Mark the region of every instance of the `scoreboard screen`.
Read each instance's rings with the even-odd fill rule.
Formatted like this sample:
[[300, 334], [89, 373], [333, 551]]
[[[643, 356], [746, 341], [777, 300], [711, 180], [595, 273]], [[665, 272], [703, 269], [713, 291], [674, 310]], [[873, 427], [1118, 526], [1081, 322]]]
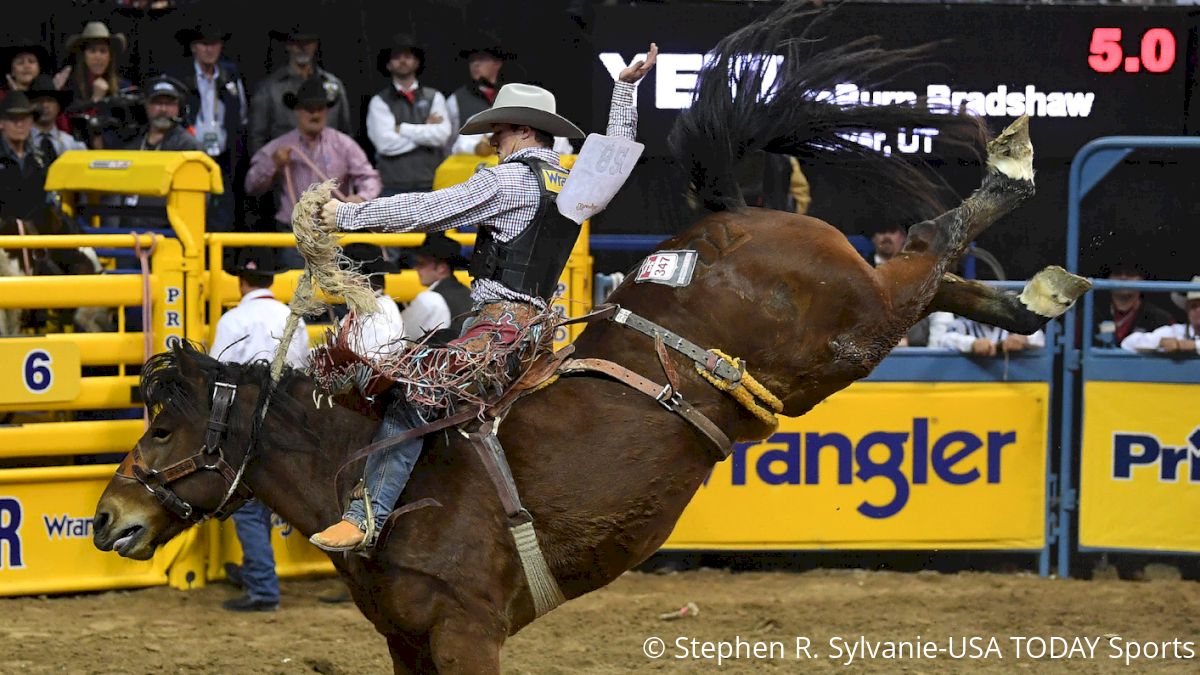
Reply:
[[[875, 103], [913, 101], [920, 97], [956, 108], [963, 107], [986, 118], [994, 133], [1021, 114], [1030, 115], [1038, 156], [1070, 158], [1084, 143], [1099, 136], [1119, 134], [1184, 134], [1185, 114], [1193, 58], [1189, 54], [1196, 11], [1186, 7], [1032, 6], [940, 4], [845, 4], [836, 9], [821, 31], [830, 47], [872, 34], [882, 37], [884, 47], [899, 48], [937, 41], [931, 66], [903, 74], [883, 88], [861, 88], [857, 82], [840, 83], [832, 94], [837, 100]], [[666, 154], [666, 137], [679, 110], [688, 107], [706, 53], [722, 36], [770, 12], [774, 6], [672, 3], [598, 8], [594, 42], [594, 128], [604, 128], [612, 77], [630, 62], [642, 56], [651, 40], [659, 43], [660, 55], [656, 69], [639, 88], [640, 139], [647, 144], [647, 155]], [[865, 134], [858, 140], [885, 152], [919, 155], [937, 151], [932, 131], [916, 129], [892, 139], [882, 134]]]

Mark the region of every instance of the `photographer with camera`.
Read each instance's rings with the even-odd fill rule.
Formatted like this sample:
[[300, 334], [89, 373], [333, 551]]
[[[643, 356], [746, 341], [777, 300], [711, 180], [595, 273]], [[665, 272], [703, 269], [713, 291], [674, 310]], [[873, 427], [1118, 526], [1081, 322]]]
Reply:
[[117, 76], [114, 53], [122, 53], [126, 47], [126, 37], [120, 33], [112, 34], [102, 21], [88, 22], [82, 32], [68, 37], [66, 49], [75, 59], [71, 84], [76, 102], [68, 108], [67, 114], [77, 135], [93, 149], [120, 147], [135, 123], [132, 114], [137, 102], [132, 95], [132, 83]]

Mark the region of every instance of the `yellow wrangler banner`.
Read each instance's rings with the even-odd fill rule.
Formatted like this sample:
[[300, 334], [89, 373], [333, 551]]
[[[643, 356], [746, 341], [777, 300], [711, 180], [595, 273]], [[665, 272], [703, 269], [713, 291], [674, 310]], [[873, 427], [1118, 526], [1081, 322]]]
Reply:
[[7, 338], [0, 341], [0, 405], [24, 403], [48, 403], [74, 400], [80, 394], [81, 360], [79, 345], [74, 343], [35, 338]]
[[[95, 549], [92, 540], [92, 522], [97, 502], [114, 471], [113, 465], [0, 470], [0, 596], [113, 589], [166, 584], [168, 580], [167, 568], [194, 537], [186, 533], [168, 544], [149, 561], [137, 562]], [[203, 579], [192, 578], [202, 585]]]
[[1046, 383], [873, 383], [856, 383], [801, 418], [784, 418], [778, 432], [762, 443], [738, 444], [732, 457], [717, 465], [683, 515], [664, 547], [680, 549], [795, 549], [818, 548], [861, 549], [1040, 549], [1045, 541], [1045, 490], [1049, 389]]
[[1080, 467], [1079, 543], [1082, 547], [1200, 552], [1200, 531], [1195, 527], [1194, 516], [1200, 509], [1200, 384], [1173, 384], [1106, 382], [1085, 382], [1081, 454]]

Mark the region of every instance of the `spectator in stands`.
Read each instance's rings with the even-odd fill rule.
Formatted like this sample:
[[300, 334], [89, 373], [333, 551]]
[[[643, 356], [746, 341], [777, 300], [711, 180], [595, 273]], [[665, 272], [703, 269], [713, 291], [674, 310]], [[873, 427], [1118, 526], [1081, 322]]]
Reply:
[[[278, 270], [273, 250], [268, 248], [247, 247], [239, 250], [234, 270], [238, 277], [242, 298], [238, 306], [225, 313], [218, 322], [209, 354], [223, 362], [247, 363], [257, 360], [271, 360], [277, 348], [290, 312], [286, 305], [276, 300], [269, 289]], [[241, 567], [226, 565], [226, 571], [231, 581], [240, 583], [245, 590], [244, 596], [224, 601], [223, 608], [233, 611], [274, 611], [278, 608], [280, 595], [271, 540], [271, 513], [259, 500], [250, 500], [232, 515], [243, 552]], [[307, 364], [308, 356], [306, 325], [301, 320], [287, 348], [286, 362], [290, 367], [301, 368]]]
[[[1161, 326], [1149, 332], [1133, 332], [1121, 342], [1121, 348], [1142, 353], [1155, 352], [1186, 354], [1200, 354], [1200, 291], [1191, 291], [1181, 298], [1187, 314], [1187, 322]], [[1200, 275], [1191, 278], [1192, 283], [1200, 283]]]
[[[892, 259], [900, 253], [906, 243], [907, 235], [905, 228], [894, 222], [879, 221], [871, 226], [871, 243], [873, 247], [873, 252], [868, 259], [872, 266], [876, 267]], [[903, 347], [915, 347], [936, 346], [931, 343], [931, 316], [926, 316], [913, 325], [897, 345]]]
[[[1120, 346], [1131, 334], [1139, 332], [1151, 332], [1162, 326], [1171, 324], [1175, 321], [1166, 310], [1151, 303], [1145, 302], [1141, 292], [1133, 289], [1111, 291], [1110, 303], [1096, 302], [1094, 337], [1097, 346], [1114, 348]], [[1110, 268], [1107, 278], [1114, 281], [1144, 281], [1146, 276], [1141, 267], [1135, 264], [1120, 263]]]
[[177, 76], [187, 87], [185, 126], [192, 128], [203, 150], [213, 158], [221, 169], [225, 190], [222, 194], [212, 196], [207, 225], [208, 231], [230, 231], [236, 221], [235, 170], [244, 163], [246, 152], [245, 146], [249, 115], [244, 82], [235, 64], [223, 56], [223, 45], [232, 37], [230, 33], [218, 30], [211, 23], [203, 22], [178, 31], [175, 36], [192, 57], [187, 66]]
[[[0, 99], [9, 91], [28, 91], [32, 88], [34, 80], [40, 75], [44, 74], [49, 78], [52, 71], [52, 59], [44, 46], [30, 39], [18, 39], [16, 43], [0, 50], [0, 64], [8, 67], [5, 86], [0, 92]], [[62, 89], [66, 83], [72, 68], [66, 66], [52, 77], [55, 89]]]
[[69, 150], [86, 150], [86, 145], [56, 126], [56, 122], [61, 112], [69, 103], [71, 92], [56, 88], [49, 75], [41, 74], [35, 78], [27, 95], [37, 110], [32, 139], [33, 146], [39, 150], [48, 166], [54, 162], [61, 154]]
[[994, 356], [1000, 353], [1010, 353], [1041, 348], [1045, 346], [1045, 333], [1040, 330], [1028, 336], [1012, 333], [998, 327], [985, 324], [946, 312], [935, 312], [929, 315], [929, 331], [928, 346], [932, 348], [949, 349], [978, 356]]
[[349, 103], [342, 80], [317, 65], [316, 58], [320, 36], [313, 30], [294, 27], [288, 33], [272, 31], [272, 37], [285, 40], [289, 59], [288, 64], [272, 73], [258, 86], [251, 102], [250, 139], [250, 153], [255, 153], [271, 140], [279, 137], [296, 128], [296, 118], [283, 103], [285, 94], [295, 94], [304, 82], [315, 76], [319, 79], [329, 106], [330, 127], [347, 134], [352, 133]]
[[444, 155], [444, 147], [451, 135], [451, 126], [444, 96], [438, 90], [419, 84], [417, 80], [425, 66], [425, 51], [409, 36], [399, 34], [393, 37], [391, 46], [381, 51], [377, 60], [380, 70], [390, 77], [389, 84], [370, 100], [367, 118], [367, 134], [376, 151], [376, 165], [379, 171], [383, 188], [382, 197], [407, 192], [426, 192], [432, 190], [435, 172]]
[[426, 288], [409, 303], [402, 314], [405, 338], [412, 341], [420, 340], [427, 332], [436, 331], [427, 344], [440, 346], [459, 336], [465, 318], [469, 315], [472, 305], [469, 288], [463, 285], [454, 274], [454, 269], [466, 269], [467, 261], [461, 254], [461, 245], [441, 232], [426, 235], [426, 239], [422, 246], [411, 251], [410, 256], [411, 265], [418, 275], [419, 282]]
[[[489, 34], [476, 38], [476, 44], [460, 51], [458, 55], [467, 60], [470, 79], [470, 83], [460, 87], [453, 92], [447, 102], [451, 127], [457, 133], [463, 122], [478, 113], [490, 109], [497, 93], [502, 86], [500, 71], [505, 61], [515, 59], [515, 55], [507, 51]], [[490, 143], [490, 133], [451, 135], [450, 154], [472, 154], [483, 157], [492, 156], [496, 150]], [[572, 145], [565, 137], [555, 137], [552, 150], [561, 154], [573, 153]]]
[[44, 187], [48, 165], [42, 155], [30, 141], [36, 110], [23, 90], [9, 93], [0, 104], [0, 217], [34, 220], [38, 218], [48, 202]]
[[[120, 53], [126, 50], [126, 37], [120, 33], [113, 34], [103, 22], [94, 21], [86, 24], [82, 32], [69, 37], [66, 43], [66, 51], [77, 59], [73, 67], [72, 88], [75, 101], [68, 112], [68, 116], [93, 116], [103, 113], [98, 104], [119, 93], [128, 93], [133, 84], [117, 75], [115, 52]], [[119, 147], [122, 139], [113, 129], [108, 129], [102, 134], [93, 134], [89, 145], [94, 148]]]
[[467, 60], [470, 81], [452, 92], [447, 102], [450, 125], [453, 131], [449, 141], [451, 154], [476, 154], [480, 156], [490, 156], [494, 151], [484, 134], [458, 135], [463, 121], [480, 112], [490, 109], [502, 84], [500, 74], [504, 61], [515, 57], [498, 44], [482, 45], [488, 36], [480, 36], [479, 43], [459, 51], [460, 57]]
[[144, 82], [142, 88], [145, 99], [144, 104], [147, 120], [147, 127], [128, 144], [126, 149], [139, 150], [162, 150], [169, 151], [202, 150], [200, 142], [183, 127], [184, 120], [181, 114], [182, 103], [187, 97], [187, 86], [177, 79], [168, 75], [157, 75]]
[[[348, 135], [327, 126], [328, 115], [336, 104], [328, 97], [324, 78], [315, 73], [294, 92], [284, 92], [281, 103], [292, 110], [298, 127], [272, 140], [253, 154], [245, 185], [248, 195], [259, 195], [274, 187], [278, 208], [275, 217], [276, 230], [290, 233], [293, 207], [304, 189], [327, 178], [337, 179], [340, 190], [346, 194], [348, 202], [361, 202], [378, 197], [381, 189], [379, 174], [371, 165], [361, 147]], [[303, 266], [303, 260], [294, 249], [282, 249], [283, 259], [288, 265], [298, 268]]]

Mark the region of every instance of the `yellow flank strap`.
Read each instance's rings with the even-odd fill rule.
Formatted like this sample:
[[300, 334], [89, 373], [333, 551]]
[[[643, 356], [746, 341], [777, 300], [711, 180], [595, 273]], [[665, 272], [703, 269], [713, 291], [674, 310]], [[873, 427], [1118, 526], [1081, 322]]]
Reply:
[[[698, 373], [713, 386], [730, 394], [737, 401], [759, 419], [776, 429], [779, 423], [776, 415], [784, 409], [782, 402], [746, 371], [744, 362], [739, 359], [735, 359], [716, 349], [710, 349], [711, 352], [739, 370], [743, 374], [738, 382], [732, 384], [712, 374], [697, 363], [695, 367]], [[770, 410], [762, 405], [766, 405]]]

